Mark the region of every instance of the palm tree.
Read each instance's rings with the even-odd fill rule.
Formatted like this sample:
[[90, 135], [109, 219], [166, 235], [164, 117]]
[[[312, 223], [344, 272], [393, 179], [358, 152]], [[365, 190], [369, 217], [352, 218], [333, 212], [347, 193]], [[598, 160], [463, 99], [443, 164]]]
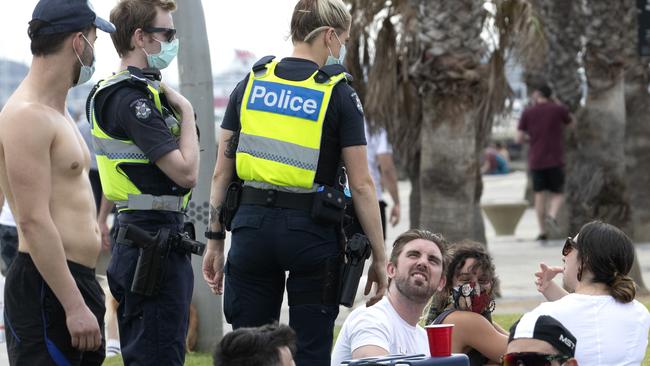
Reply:
[[[650, 74], [648, 70], [648, 57], [640, 57], [637, 49], [638, 39], [638, 10], [634, 4], [628, 4], [626, 15], [625, 43], [625, 106], [627, 115], [625, 137], [626, 172], [625, 176], [630, 200], [632, 237], [637, 241], [650, 241], [650, 197], [647, 193], [650, 180], [648, 172], [650, 157], [650, 95], [648, 88], [650, 81]], [[642, 277], [638, 261], [635, 262], [632, 272], [632, 276], [637, 284], [641, 293], [648, 293]]]
[[[567, 175], [567, 198], [570, 211], [570, 232], [577, 232], [581, 225], [593, 219], [600, 219], [616, 226], [628, 233], [633, 234], [631, 209], [627, 184], [625, 165], [626, 122], [627, 118], [625, 98], [625, 41], [629, 40], [628, 27], [622, 20], [629, 16], [636, 6], [633, 0], [608, 1], [604, 0], [587, 0], [587, 20], [585, 32], [586, 46], [583, 60], [588, 84], [588, 94], [585, 106], [578, 114], [578, 123], [576, 127], [576, 138], [572, 139], [572, 144], [576, 147], [570, 153], [570, 168]], [[639, 264], [635, 261], [632, 275], [642, 291], [646, 291], [640, 272]]]
[[[509, 90], [504, 76], [505, 50], [517, 44], [513, 30], [526, 24], [520, 21], [527, 8], [527, 1], [510, 0], [476, 1], [471, 0], [435, 2], [420, 0], [382, 1], [351, 0], [353, 16], [353, 37], [358, 37], [352, 43], [348, 65], [360, 84], [367, 78], [367, 85], [356, 86], [363, 91], [363, 100], [371, 130], [374, 124], [385, 127], [402, 161], [406, 163], [413, 190], [411, 198], [411, 225], [425, 227], [442, 232], [452, 240], [469, 237], [485, 243], [483, 223], [479, 205], [482, 189], [478, 163], [481, 150], [490, 133], [493, 116], [502, 112]], [[484, 3], [491, 3], [498, 11], [489, 18], [501, 28], [491, 49], [482, 36], [489, 14]], [[370, 38], [368, 29], [378, 30], [375, 38]]]
[[638, 39], [638, 11], [636, 7], [629, 7], [625, 22], [626, 28], [625, 53], [626, 62], [625, 77], [625, 101], [627, 118], [625, 147], [626, 159], [626, 180], [630, 199], [634, 237], [636, 241], [650, 241], [650, 197], [647, 193], [650, 186], [650, 176], [648, 172], [650, 157], [650, 109], [650, 95], [648, 88], [650, 81], [650, 74], [648, 70], [648, 57], [640, 57], [637, 49]]

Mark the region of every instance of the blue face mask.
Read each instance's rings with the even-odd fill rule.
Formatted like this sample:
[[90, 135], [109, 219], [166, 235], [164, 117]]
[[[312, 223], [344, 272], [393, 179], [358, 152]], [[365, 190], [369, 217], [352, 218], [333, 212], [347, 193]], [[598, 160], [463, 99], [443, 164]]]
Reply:
[[81, 64], [82, 65], [80, 69], [79, 74], [77, 81], [74, 86], [77, 86], [85, 83], [90, 80], [95, 71], [95, 65], [94, 48], [83, 34], [81, 35], [93, 51], [93, 58], [91, 64], [87, 66], [83, 62], [80, 57], [75, 51], [76, 56]]
[[327, 59], [325, 64], [327, 65], [338, 64], [343, 64], [345, 57], [346, 53], [346, 49], [345, 45], [341, 42], [336, 32], [334, 33], [341, 46], [340, 49], [338, 58], [335, 58], [330, 48], [328, 47], [330, 54]]
[[147, 63], [150, 68], [163, 69], [169, 66], [169, 65], [174, 59], [177, 55], [179, 47], [179, 40], [175, 39], [170, 42], [163, 42], [156, 39], [161, 45], [161, 51], [156, 54], [148, 54], [143, 48], [143, 50], [147, 56]]

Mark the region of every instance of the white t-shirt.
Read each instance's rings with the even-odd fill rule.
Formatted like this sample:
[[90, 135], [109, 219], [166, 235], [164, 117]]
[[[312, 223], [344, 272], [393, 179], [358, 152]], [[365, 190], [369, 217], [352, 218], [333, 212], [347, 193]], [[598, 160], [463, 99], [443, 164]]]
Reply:
[[2, 207], [2, 211], [0, 213], [0, 224], [2, 225], [15, 227], [16, 225], [14, 217], [11, 211], [7, 200], [5, 199]]
[[382, 199], [382, 188], [381, 177], [377, 155], [384, 154], [392, 154], [392, 148], [387, 139], [387, 135], [385, 129], [379, 128], [372, 134], [370, 134], [367, 123], [365, 125], [365, 132], [367, 144], [367, 157], [370, 173], [375, 185], [378, 201]]
[[616, 301], [613, 297], [606, 295], [599, 296], [576, 294], [570, 294], [553, 302], [544, 302], [531, 312], [552, 316], [562, 323], [577, 338], [575, 357], [580, 365], [599, 366], [605, 366], [640, 365], [643, 360], [648, 340], [648, 334], [650, 327], [650, 315], [645, 306], [635, 300], [630, 303], [624, 304]]
[[412, 326], [400, 317], [385, 296], [382, 300], [370, 307], [361, 306], [353, 311], [344, 322], [333, 350], [331, 361], [331, 366], [339, 366], [343, 361], [352, 359], [352, 352], [360, 347], [370, 345], [378, 346], [386, 350], [391, 354], [423, 354], [430, 356], [426, 332], [420, 325]]

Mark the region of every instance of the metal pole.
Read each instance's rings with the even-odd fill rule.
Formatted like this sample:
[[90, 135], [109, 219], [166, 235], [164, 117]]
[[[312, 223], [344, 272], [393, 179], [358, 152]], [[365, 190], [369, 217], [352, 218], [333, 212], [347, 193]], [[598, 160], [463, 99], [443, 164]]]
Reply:
[[[180, 45], [178, 60], [180, 91], [194, 106], [201, 137], [200, 170], [198, 183], [189, 206], [188, 215], [195, 225], [198, 240], [205, 242], [203, 235], [208, 223], [209, 199], [211, 180], [216, 158], [215, 123], [214, 119], [212, 74], [209, 47], [203, 9], [201, 0], [184, 0], [178, 4], [178, 9], [173, 15], [178, 34]], [[209, 352], [221, 337], [223, 332], [221, 298], [212, 294], [202, 276], [201, 264], [202, 258], [192, 255], [192, 263], [194, 271], [194, 289], [193, 302], [199, 314], [199, 333], [197, 351]]]

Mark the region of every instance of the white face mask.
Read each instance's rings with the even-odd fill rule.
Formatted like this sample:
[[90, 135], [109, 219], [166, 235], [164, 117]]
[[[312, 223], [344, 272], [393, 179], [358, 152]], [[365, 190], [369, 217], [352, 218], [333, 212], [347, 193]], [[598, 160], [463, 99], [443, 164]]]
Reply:
[[81, 64], [81, 67], [79, 73], [78, 79], [74, 86], [82, 85], [83, 84], [90, 80], [95, 71], [95, 63], [94, 48], [84, 35], [82, 33], [82, 36], [87, 43], [93, 51], [93, 57], [92, 61], [90, 65], [84, 65], [84, 64], [80, 57], [75, 50], [75, 53], [78, 59]]
[[341, 42], [335, 30], [335, 35], [341, 46], [340, 49], [338, 58], [334, 57], [331, 48], [328, 47], [330, 54], [327, 59], [325, 64], [327, 65], [338, 64], [343, 64], [345, 57], [346, 53], [346, 49], [345, 45]]

